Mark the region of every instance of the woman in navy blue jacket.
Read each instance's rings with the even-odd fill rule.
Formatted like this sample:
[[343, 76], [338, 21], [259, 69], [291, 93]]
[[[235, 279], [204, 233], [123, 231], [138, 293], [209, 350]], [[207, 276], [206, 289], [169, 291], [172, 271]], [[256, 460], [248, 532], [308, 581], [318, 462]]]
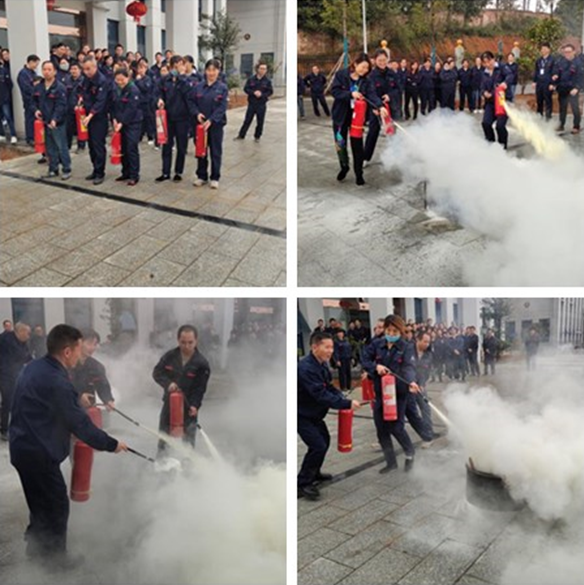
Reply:
[[[333, 128], [336, 146], [341, 168], [336, 180], [343, 181], [349, 170], [349, 160], [347, 148], [347, 139], [353, 115], [355, 100], [364, 100], [384, 117], [387, 115], [381, 99], [376, 94], [367, 77], [370, 70], [370, 61], [367, 54], [360, 54], [354, 59], [349, 68], [340, 70], [336, 73], [331, 90], [334, 100], [332, 111]], [[357, 185], [364, 185], [363, 171], [364, 153], [363, 138], [351, 138], [351, 149], [354, 160], [354, 168]]]
[[[189, 100], [189, 105], [196, 120], [197, 125], [202, 125], [207, 132], [211, 161], [210, 185], [211, 189], [217, 189], [219, 185], [221, 166], [224, 131], [224, 127], [227, 122], [226, 115], [228, 100], [228, 89], [226, 84], [220, 81], [219, 76], [221, 72], [221, 63], [216, 59], [210, 59], [205, 66], [205, 80], [196, 85]], [[208, 181], [209, 176], [208, 169], [209, 164], [207, 155], [203, 158], [199, 158], [194, 186], [200, 187]]]
[[139, 182], [140, 165], [139, 144], [141, 136], [143, 117], [143, 111], [141, 105], [141, 92], [130, 78], [130, 73], [126, 68], [116, 70], [115, 81], [117, 88], [113, 94], [112, 117], [115, 132], [121, 131], [122, 137], [122, 174], [115, 181], [127, 181], [128, 186], [134, 186]]

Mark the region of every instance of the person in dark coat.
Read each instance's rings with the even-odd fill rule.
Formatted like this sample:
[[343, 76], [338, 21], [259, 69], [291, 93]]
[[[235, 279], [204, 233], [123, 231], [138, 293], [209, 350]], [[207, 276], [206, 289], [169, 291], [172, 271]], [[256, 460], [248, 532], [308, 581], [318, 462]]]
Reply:
[[47, 340], [48, 355], [27, 365], [18, 377], [14, 397], [10, 427], [10, 461], [18, 472], [30, 514], [25, 536], [27, 544], [26, 553], [29, 558], [55, 569], [70, 569], [79, 565], [83, 560], [67, 554], [67, 528], [69, 513], [69, 502], [66, 484], [59, 466], [70, 454], [71, 434], [94, 449], [118, 453], [127, 450], [127, 445], [115, 439], [96, 427], [87, 414], [78, 404], [75, 389], [69, 378], [68, 370], [76, 365], [81, 353], [81, 331], [67, 325], [57, 325], [49, 333]]
[[40, 62], [40, 58], [36, 55], [32, 54], [27, 57], [26, 65], [20, 71], [17, 77], [17, 81], [21, 94], [24, 109], [25, 127], [25, 132], [27, 145], [34, 146], [34, 130], [35, 108], [33, 99], [34, 89], [34, 81], [36, 77], [36, 70]]
[[471, 107], [471, 112], [481, 111], [482, 107], [482, 98], [481, 89], [484, 70], [480, 56], [475, 59], [475, 64], [471, 70], [471, 88], [472, 92]]
[[236, 139], [245, 139], [246, 134], [253, 121], [256, 116], [256, 126], [254, 134], [254, 138], [257, 143], [260, 139], [263, 131], [268, 99], [273, 95], [273, 89], [271, 80], [267, 77], [268, 67], [266, 63], [261, 62], [256, 65], [256, 74], [248, 79], [245, 85], [244, 90], [248, 97], [248, 103], [245, 118]]
[[552, 77], [555, 67], [555, 60], [551, 53], [551, 48], [548, 42], [540, 44], [540, 55], [535, 64], [533, 79], [535, 89], [537, 104], [537, 113], [543, 116], [545, 111], [545, 119], [550, 120], [552, 116], [553, 102], [553, 93], [550, 87], [552, 84]]
[[325, 75], [320, 71], [319, 67], [315, 65], [312, 69], [311, 73], [304, 78], [304, 82], [310, 89], [312, 103], [315, 116], [320, 117], [319, 104], [322, 108], [326, 116], [329, 117], [330, 113], [325, 96], [325, 90], [327, 81]]
[[468, 110], [473, 111], [472, 84], [472, 71], [470, 68], [468, 59], [463, 59], [462, 66], [458, 71], [459, 93], [460, 98], [459, 101], [459, 111], [464, 111], [466, 103], [470, 109]]
[[419, 104], [419, 90], [421, 78], [421, 74], [419, 68], [419, 64], [417, 61], [413, 61], [408, 72], [406, 77], [405, 98], [405, 104], [404, 108], [405, 112], [405, 119], [410, 120], [410, 100], [413, 105], [413, 120], [417, 119]]
[[549, 87], [558, 93], [560, 111], [559, 116], [559, 125], [556, 130], [563, 133], [567, 117], [568, 107], [570, 105], [573, 115], [573, 125], [572, 134], [576, 134], [580, 133], [581, 114], [579, 102], [579, 93], [584, 90], [584, 71], [582, 60], [576, 58], [574, 45], [570, 44], [566, 44], [562, 49], [562, 57], [556, 61], [552, 77], [552, 85]]
[[428, 57], [424, 62], [419, 74], [419, 85], [420, 107], [421, 114], [424, 115], [432, 111], [433, 107], [434, 85], [434, 73], [432, 69], [431, 61]]
[[[358, 100], [365, 101], [370, 106], [374, 108], [374, 113], [378, 114], [385, 118], [387, 114], [382, 101], [378, 96], [368, 79], [370, 67], [369, 55], [361, 54], [354, 59], [349, 68], [340, 70], [336, 73], [331, 90], [334, 100], [332, 111], [333, 127], [336, 147], [341, 169], [337, 176], [338, 181], [344, 180], [349, 171], [349, 160], [347, 148], [347, 141], [353, 117], [354, 104]], [[365, 184], [363, 174], [364, 152], [363, 138], [350, 138], [355, 170], [356, 184], [360, 186]]]
[[16, 143], [17, 139], [12, 109], [12, 94], [13, 84], [10, 71], [9, 61], [3, 57], [6, 53], [3, 49], [0, 59], [0, 131], [5, 140], [5, 128], [7, 127], [10, 133], [10, 139], [12, 144]]
[[310, 338], [311, 352], [298, 363], [298, 373], [297, 432], [308, 448], [297, 477], [298, 496], [313, 500], [320, 498], [320, 493], [316, 483], [332, 479], [331, 475], [322, 472], [322, 468], [330, 443], [330, 436], [325, 420], [329, 409], [358, 409], [360, 405], [359, 401], [346, 399], [341, 392], [332, 385], [332, 377], [328, 364], [334, 352], [333, 338], [330, 334], [323, 332], [314, 332]]
[[[184, 397], [184, 435], [183, 440], [194, 447], [199, 414], [211, 372], [208, 360], [198, 351], [198, 333], [196, 328], [190, 325], [183, 325], [178, 330], [177, 336], [178, 346], [164, 354], [153, 370], [153, 379], [163, 390], [163, 404], [159, 421], [159, 430], [168, 434], [170, 430], [170, 394], [176, 392], [182, 392]], [[166, 445], [163, 441], [159, 441], [158, 449], [160, 455], [165, 451]]]
[[297, 100], [298, 112], [301, 119], [305, 118], [304, 98], [305, 88], [306, 88], [304, 80], [299, 73], [297, 76]]
[[499, 342], [495, 335], [493, 330], [489, 329], [486, 334], [483, 340], [484, 366], [484, 376], [488, 375], [489, 368], [491, 370], [491, 374], [495, 375], [495, 366], [497, 358]]
[[29, 342], [30, 353], [34, 359], [38, 359], [42, 357], [46, 354], [46, 336], [43, 327], [40, 325], [36, 325], [33, 330], [32, 335]]
[[333, 362], [338, 370], [339, 376], [339, 386], [341, 390], [351, 390], [351, 361], [353, 352], [352, 347], [348, 340], [345, 337], [345, 331], [341, 328], [337, 333], [334, 342]]
[[15, 324], [14, 330], [4, 331], [0, 337], [0, 391], [2, 400], [2, 404], [0, 418], [0, 436], [2, 440], [7, 440], [8, 427], [11, 408], [17, 379], [20, 372], [25, 364], [32, 360], [28, 345], [31, 333], [30, 326], [20, 322]]

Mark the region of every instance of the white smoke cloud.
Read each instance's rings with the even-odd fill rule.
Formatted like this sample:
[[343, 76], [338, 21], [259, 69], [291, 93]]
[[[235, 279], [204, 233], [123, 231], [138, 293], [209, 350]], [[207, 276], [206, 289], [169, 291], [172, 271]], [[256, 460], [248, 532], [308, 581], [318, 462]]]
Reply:
[[465, 114], [436, 111], [391, 140], [381, 157], [388, 171], [398, 166], [405, 179], [416, 183], [423, 179], [428, 181], [427, 194], [432, 206], [438, 213], [456, 216], [461, 224], [487, 236], [486, 248], [480, 255], [467, 259], [463, 268], [464, 278], [470, 286], [569, 286], [582, 285], [584, 281], [584, 257], [580, 252], [584, 245], [584, 164], [545, 125], [529, 113], [514, 111], [512, 115], [525, 140], [530, 140], [540, 154], [529, 159], [518, 159], [512, 151], [505, 152], [500, 145], [487, 143], [477, 120]]

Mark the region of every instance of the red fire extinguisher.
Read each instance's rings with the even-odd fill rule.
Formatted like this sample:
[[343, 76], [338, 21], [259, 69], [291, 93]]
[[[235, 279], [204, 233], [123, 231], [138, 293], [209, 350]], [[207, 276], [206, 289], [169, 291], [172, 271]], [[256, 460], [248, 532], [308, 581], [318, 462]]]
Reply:
[[387, 374], [381, 379], [382, 387], [383, 411], [383, 419], [386, 421], [393, 421], [397, 420], [397, 405], [396, 396], [395, 379], [391, 374]]
[[95, 426], [101, 429], [103, 426], [102, 412], [101, 409], [95, 406], [90, 406], [86, 411], [92, 422]]
[[88, 445], [80, 440], [76, 440], [74, 445], [70, 495], [71, 500], [78, 502], [84, 502], [90, 499], [91, 475], [93, 460], [93, 449]]
[[374, 391], [374, 387], [373, 382], [374, 381], [367, 377], [362, 380], [362, 401], [365, 402], [370, 401], [375, 399]]
[[169, 398], [170, 422], [170, 435], [174, 437], [182, 438], [184, 434], [184, 397], [182, 392], [175, 391], [177, 392], [171, 392]]
[[506, 103], [505, 88], [504, 90], [501, 86], [497, 86], [495, 93], [495, 116], [503, 116], [507, 114], [505, 105]]
[[361, 138], [363, 137], [367, 107], [367, 103], [363, 100], [355, 100], [351, 125], [349, 135], [350, 133], [350, 137], [357, 138]]
[[207, 156], [208, 134], [207, 130], [205, 130], [202, 124], [197, 124], [195, 138], [195, 154], [196, 158], [204, 158]]
[[353, 413], [353, 409], [340, 409], [338, 416], [338, 451], [345, 453], [352, 451], [352, 433]]
[[77, 130], [77, 139], [80, 141], [88, 141], [88, 130], [87, 126], [83, 123], [83, 119], [87, 116], [86, 111], [83, 106], [78, 106], [75, 110]]
[[395, 127], [391, 113], [391, 109], [388, 103], [384, 105], [387, 111], [387, 116], [383, 119], [384, 129], [386, 135], [395, 135]]
[[121, 164], [122, 160], [122, 136], [121, 131], [117, 131], [113, 133], [111, 141], [111, 152], [110, 161], [112, 165], [117, 165]]
[[44, 154], [46, 150], [45, 145], [45, 129], [43, 120], [35, 119], [34, 124], [34, 146], [35, 152], [40, 154]]
[[163, 145], [167, 143], [168, 139], [168, 135], [167, 114], [165, 109], [158, 109], [156, 112], [156, 131], [157, 141], [158, 145]]

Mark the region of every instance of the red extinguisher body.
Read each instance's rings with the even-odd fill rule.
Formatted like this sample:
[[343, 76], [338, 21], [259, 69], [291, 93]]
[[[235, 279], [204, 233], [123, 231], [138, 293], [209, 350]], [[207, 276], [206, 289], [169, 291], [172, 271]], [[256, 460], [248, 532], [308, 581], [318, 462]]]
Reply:
[[87, 141], [89, 137], [88, 136], [88, 129], [86, 125], [84, 125], [83, 120], [86, 116], [86, 112], [85, 107], [81, 106], [76, 108], [75, 112], [77, 129], [77, 139], [80, 141]]
[[73, 452], [73, 463], [71, 481], [70, 496], [71, 500], [78, 502], [84, 502], [90, 499], [91, 475], [93, 460], [93, 450], [90, 446], [79, 440], [75, 440]]
[[182, 392], [171, 392], [169, 396], [170, 426], [170, 436], [181, 438], [184, 436], [184, 397]]
[[353, 413], [353, 409], [340, 409], [338, 415], [338, 451], [345, 453], [352, 451], [352, 435]]
[[381, 381], [382, 387], [383, 415], [383, 419], [386, 421], [394, 421], [398, 419], [397, 410], [397, 404], [395, 383], [395, 379], [392, 375], [388, 374], [383, 376]]
[[41, 120], [35, 119], [34, 124], [34, 148], [37, 153], [41, 154], [45, 154], [45, 131], [44, 122]]
[[88, 408], [87, 407], [86, 411], [91, 420], [96, 427], [102, 429], [103, 423], [102, 413], [101, 409], [95, 406], [92, 406]]
[[122, 162], [122, 136], [121, 131], [117, 131], [113, 133], [111, 141], [111, 152], [110, 161], [112, 165], [120, 165]]
[[366, 116], [367, 107], [367, 103], [363, 100], [359, 99], [354, 101], [353, 115], [349, 135], [353, 138], [362, 138], [363, 136]]
[[386, 108], [387, 114], [383, 122], [384, 126], [384, 130], [386, 135], [394, 135], [396, 130], [391, 113], [391, 109], [389, 104], [385, 104], [384, 107]]
[[158, 145], [165, 145], [168, 141], [168, 134], [167, 113], [165, 109], [158, 109], [156, 112], [156, 133], [157, 141]]
[[201, 124], [197, 124], [196, 128], [195, 139], [195, 154], [196, 158], [204, 158], [207, 156], [208, 136], [207, 132]]
[[505, 105], [506, 103], [505, 89], [498, 86], [495, 92], [495, 116], [503, 116], [507, 114]]

